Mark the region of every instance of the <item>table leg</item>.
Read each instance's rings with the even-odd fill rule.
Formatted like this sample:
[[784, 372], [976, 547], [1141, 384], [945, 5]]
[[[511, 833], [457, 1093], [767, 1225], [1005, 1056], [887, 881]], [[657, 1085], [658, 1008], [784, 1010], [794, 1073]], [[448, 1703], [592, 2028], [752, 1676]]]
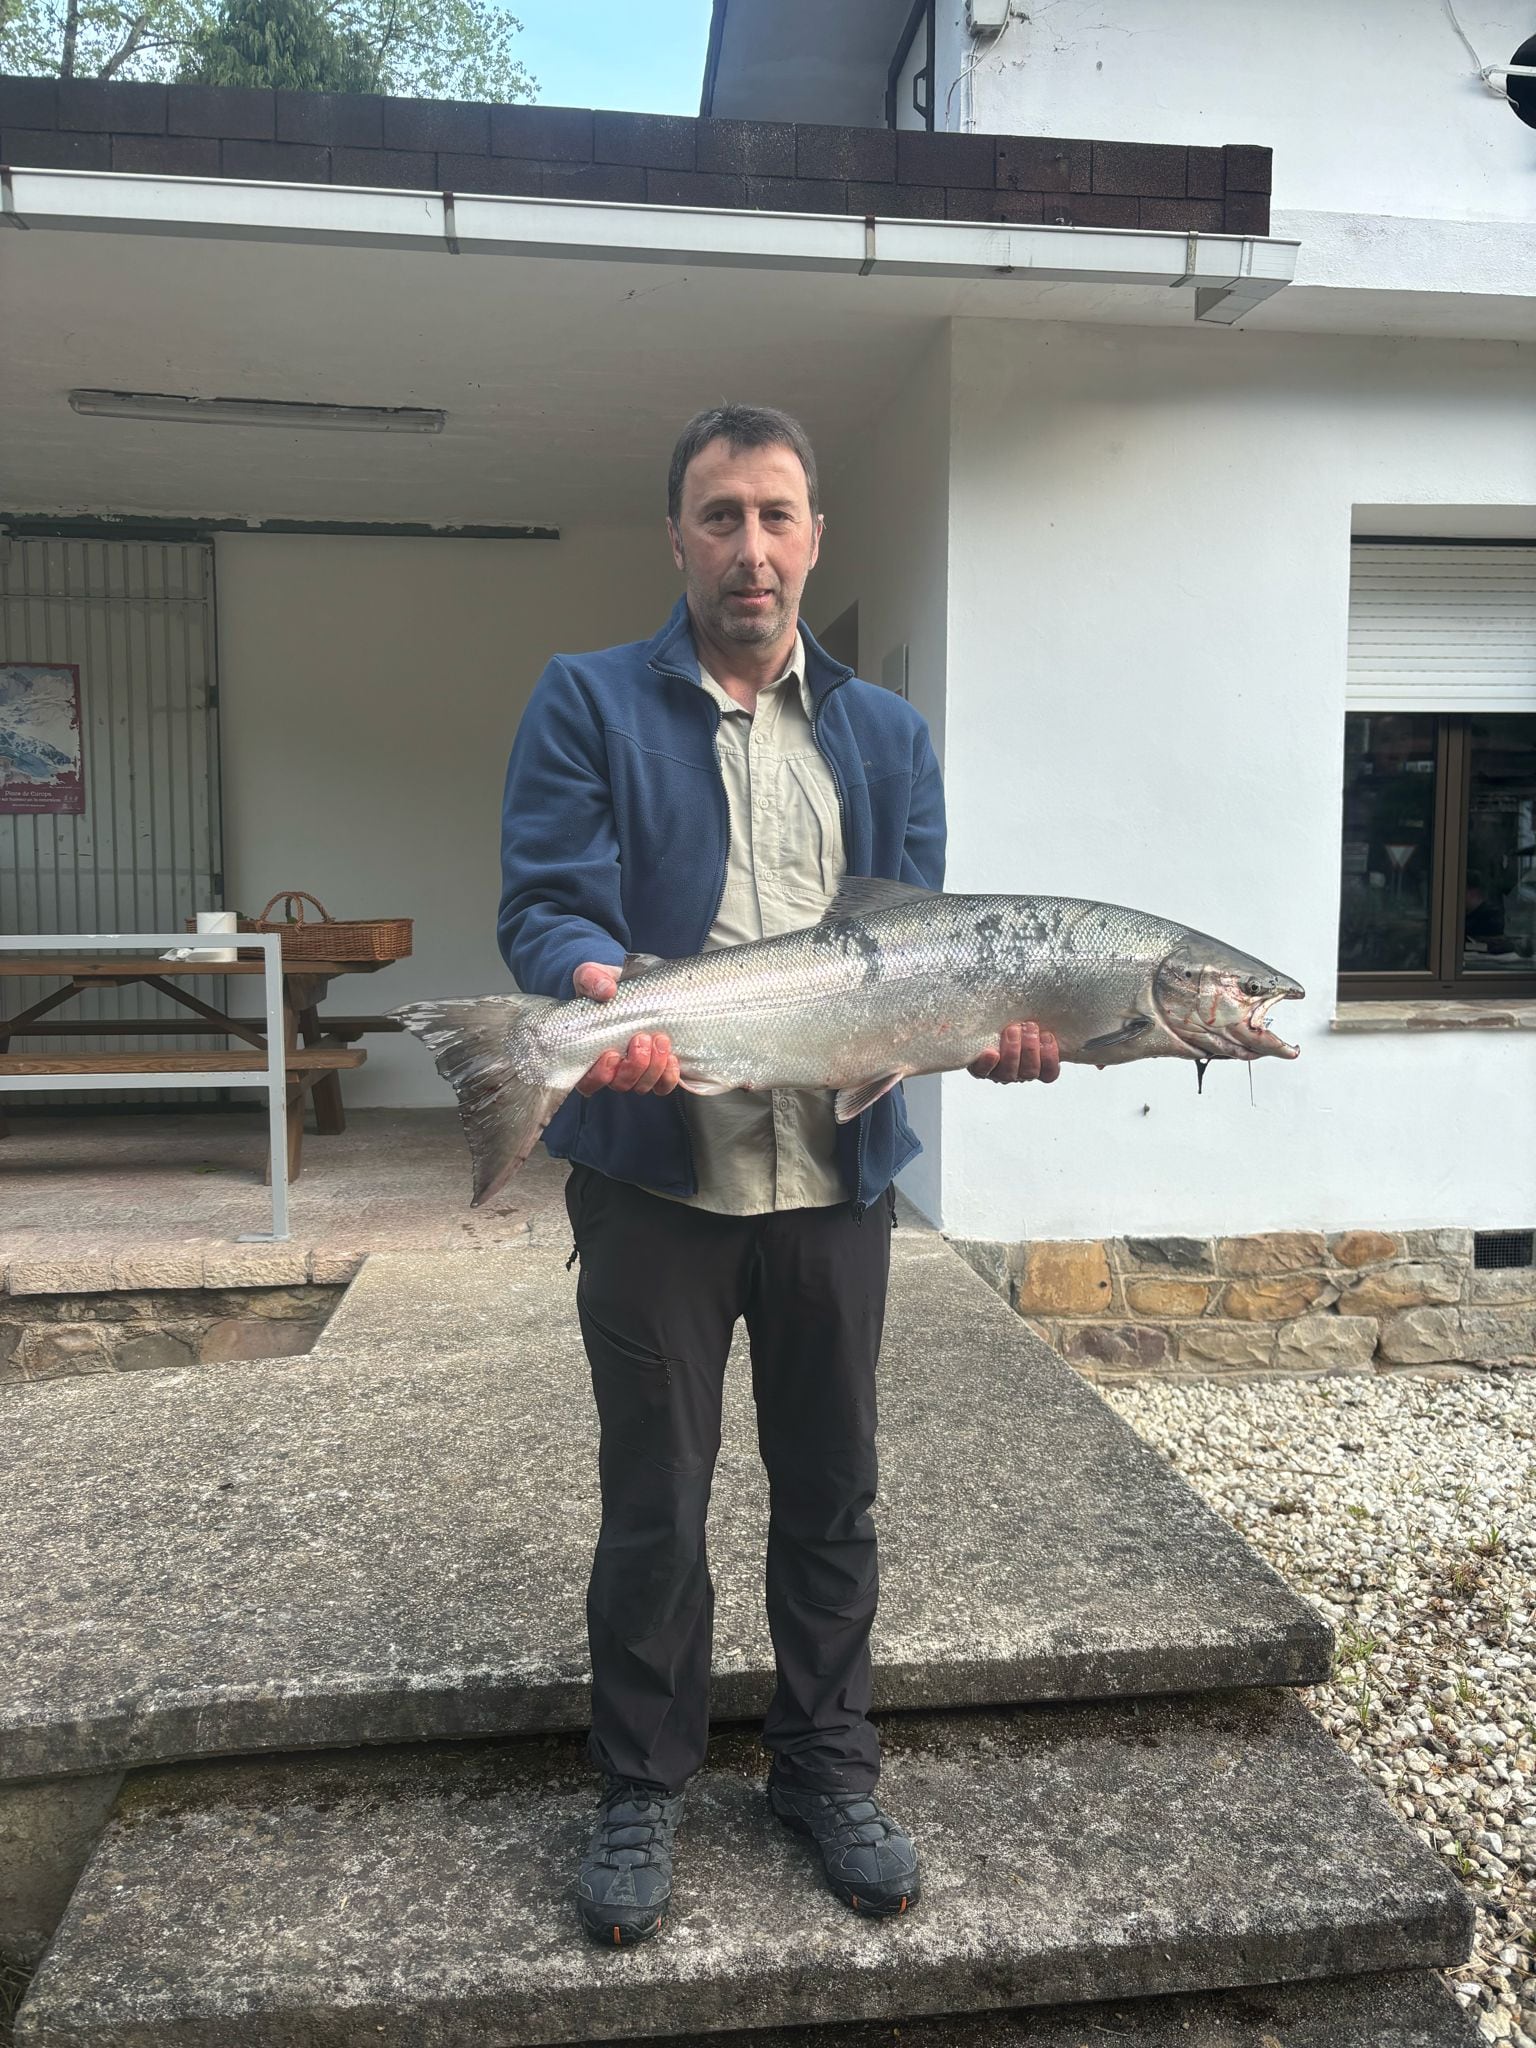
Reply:
[[[9, 1052], [12, 1036], [25, 1034], [26, 1026], [82, 992], [86, 985], [72, 978], [65, 985], [9, 1019], [0, 1019], [0, 1054]], [[11, 1135], [8, 1120], [0, 1110], [0, 1139]]]
[[[312, 1091], [317, 1133], [323, 1135], [341, 1134], [346, 1127], [339, 1072], [332, 1070], [323, 1073], [315, 1080]], [[300, 1011], [299, 1018], [306, 1045], [314, 1045], [324, 1037], [325, 1031], [316, 1007], [311, 1006]]]

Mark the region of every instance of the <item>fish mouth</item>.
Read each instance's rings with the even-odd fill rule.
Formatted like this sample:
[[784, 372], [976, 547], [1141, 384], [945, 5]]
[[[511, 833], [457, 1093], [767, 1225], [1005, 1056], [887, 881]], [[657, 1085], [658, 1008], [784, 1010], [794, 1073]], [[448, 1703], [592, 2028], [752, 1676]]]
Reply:
[[1293, 1060], [1299, 1056], [1300, 1048], [1280, 1038], [1269, 1026], [1270, 1013], [1283, 1000], [1299, 999], [1304, 993], [1299, 987], [1293, 990], [1280, 990], [1256, 1003], [1245, 1017], [1237, 1017], [1227, 1027], [1228, 1034], [1241, 1049], [1238, 1056], [1250, 1059], [1271, 1055]]
[[1298, 982], [1259, 963], [1230, 956], [1220, 964], [1188, 957], [1165, 959], [1155, 979], [1155, 1000], [1166, 1025], [1197, 1060], [1236, 1059], [1251, 1061], [1262, 1057], [1297, 1058], [1300, 1048], [1285, 1041], [1270, 1027], [1271, 1014], [1280, 1002], [1303, 999], [1305, 991]]

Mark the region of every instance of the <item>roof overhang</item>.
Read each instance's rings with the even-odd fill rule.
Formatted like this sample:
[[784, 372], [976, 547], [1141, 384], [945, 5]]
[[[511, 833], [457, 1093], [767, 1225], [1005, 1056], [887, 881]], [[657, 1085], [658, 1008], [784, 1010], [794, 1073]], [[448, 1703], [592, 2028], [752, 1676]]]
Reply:
[[1294, 281], [1281, 300], [1267, 307], [1254, 325], [1256, 331], [1338, 332], [1422, 338], [1528, 342], [1536, 338], [1536, 224], [1526, 221], [1431, 219], [1421, 217], [1300, 211], [1279, 213], [1274, 222], [1275, 233], [1294, 239], [1300, 253]]
[[1180, 291], [1192, 317], [1228, 325], [1291, 281], [1297, 245], [1272, 238], [1036, 225], [966, 223], [669, 207], [450, 193], [402, 193], [328, 186], [125, 176], [121, 174], [18, 170], [3, 174], [4, 223], [22, 231], [63, 230], [406, 249], [472, 256], [528, 256], [963, 281], [1037, 283]]
[[[686, 209], [18, 169], [6, 177], [0, 253], [7, 344], [0, 356], [0, 511], [281, 521], [410, 522], [443, 529], [621, 523], [650, 517], [678, 422], [725, 395], [758, 396], [804, 418], [830, 475], [850, 459], [950, 320], [968, 317], [1164, 327], [1194, 335], [1282, 287], [1296, 256], [1292, 244], [1258, 239]], [[84, 417], [69, 408], [71, 388], [446, 411], [440, 435], [321, 433], [263, 425]]]

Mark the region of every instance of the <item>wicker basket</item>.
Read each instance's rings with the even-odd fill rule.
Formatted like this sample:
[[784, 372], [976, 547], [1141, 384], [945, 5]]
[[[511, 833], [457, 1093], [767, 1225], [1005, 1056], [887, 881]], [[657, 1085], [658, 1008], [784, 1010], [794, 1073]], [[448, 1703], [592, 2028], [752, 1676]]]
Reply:
[[[412, 954], [412, 919], [367, 920], [336, 920], [311, 893], [298, 890], [276, 893], [255, 919], [239, 918], [237, 931], [279, 935], [283, 960], [322, 960], [342, 962], [389, 962]], [[306, 920], [304, 906], [307, 902], [319, 913], [318, 920]], [[284, 917], [275, 921], [269, 914], [281, 903]], [[195, 929], [195, 920], [188, 922], [187, 929]]]

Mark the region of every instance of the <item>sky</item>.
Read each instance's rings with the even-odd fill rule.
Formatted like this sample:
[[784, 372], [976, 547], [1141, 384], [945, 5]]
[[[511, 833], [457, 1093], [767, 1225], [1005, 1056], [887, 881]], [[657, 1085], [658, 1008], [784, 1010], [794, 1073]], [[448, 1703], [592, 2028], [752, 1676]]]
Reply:
[[510, 0], [510, 10], [524, 26], [514, 45], [517, 57], [538, 80], [538, 100], [545, 104], [697, 115], [711, 10], [710, 0]]

